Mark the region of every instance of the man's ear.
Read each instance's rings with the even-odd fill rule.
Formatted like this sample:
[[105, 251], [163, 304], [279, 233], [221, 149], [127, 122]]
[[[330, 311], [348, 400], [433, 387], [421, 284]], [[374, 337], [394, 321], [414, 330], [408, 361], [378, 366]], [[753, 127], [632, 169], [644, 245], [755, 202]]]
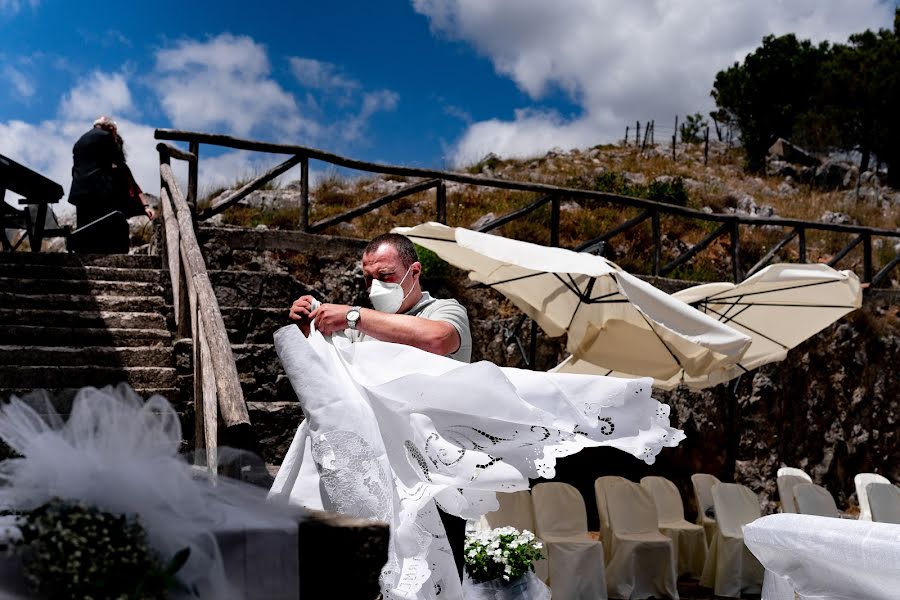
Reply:
[[420, 277], [422, 273], [422, 266], [420, 262], [416, 261], [410, 267], [412, 275], [413, 274], [418, 277]]

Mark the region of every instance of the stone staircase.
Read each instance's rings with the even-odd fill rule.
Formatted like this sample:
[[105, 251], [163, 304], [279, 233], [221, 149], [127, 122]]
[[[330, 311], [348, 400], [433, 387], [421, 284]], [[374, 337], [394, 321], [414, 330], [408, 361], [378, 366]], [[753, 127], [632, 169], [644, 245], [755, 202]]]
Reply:
[[176, 404], [179, 400], [172, 340], [173, 321], [170, 286], [159, 257], [142, 255], [87, 255], [17, 252], [0, 254], [0, 399], [38, 389], [47, 389], [56, 402], [71, 401], [79, 387], [127, 383], [145, 398], [157, 392]]

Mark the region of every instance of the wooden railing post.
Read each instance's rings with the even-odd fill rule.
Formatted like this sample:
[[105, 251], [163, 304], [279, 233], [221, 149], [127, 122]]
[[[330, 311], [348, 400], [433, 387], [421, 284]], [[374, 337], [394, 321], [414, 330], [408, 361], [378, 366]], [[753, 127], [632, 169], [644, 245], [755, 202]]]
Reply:
[[435, 187], [436, 201], [436, 219], [438, 223], [447, 225], [447, 212], [446, 185], [444, 181], [440, 180]]
[[739, 228], [740, 224], [738, 220], [732, 221], [731, 238], [731, 248], [732, 270], [733, 279], [735, 283], [740, 283], [742, 280], [742, 276], [739, 257], [740, 253], [740, 233]]
[[300, 163], [301, 171], [301, 192], [300, 205], [299, 226], [301, 231], [308, 232], [309, 228], [309, 157], [303, 156]]
[[188, 162], [188, 179], [187, 202], [196, 217], [197, 212], [198, 192], [198, 174], [199, 152], [199, 142], [192, 140], [189, 144], [189, 152], [195, 156], [196, 159]]
[[555, 247], [559, 246], [560, 211], [560, 196], [553, 196], [551, 203], [550, 235], [550, 246]]
[[799, 263], [807, 263], [807, 257], [806, 236], [804, 227], [797, 227], [798, 234], [799, 254]]
[[871, 235], [866, 232], [863, 236], [863, 276], [862, 280], [864, 283], [868, 283], [872, 281], [874, 271], [872, 257], [872, 242]]
[[653, 240], [652, 263], [652, 274], [659, 277], [660, 271], [661, 245], [661, 232], [659, 212], [657, 210], [653, 210], [651, 217], [652, 236]]

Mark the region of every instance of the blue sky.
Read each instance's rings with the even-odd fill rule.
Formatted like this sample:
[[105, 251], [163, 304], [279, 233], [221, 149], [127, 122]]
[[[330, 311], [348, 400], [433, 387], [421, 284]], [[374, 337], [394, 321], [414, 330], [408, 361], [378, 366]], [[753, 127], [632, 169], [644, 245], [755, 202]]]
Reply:
[[[712, 109], [709, 93], [715, 72], [747, 54], [766, 34], [793, 32], [812, 39], [842, 41], [853, 31], [891, 26], [895, 2], [879, 0], [683, 0], [668, 2], [661, 0], [382, 0], [329, 2], [207, 1], [108, 2], [47, 0], [0, 0], [0, 152], [48, 174], [67, 188], [72, 144], [98, 114], [112, 114], [119, 122], [134, 172], [147, 191], [154, 191], [156, 157], [151, 132], [156, 127], [175, 127], [309, 145], [363, 159], [420, 166], [448, 167], [473, 161], [491, 150], [505, 156], [533, 156], [554, 147], [583, 147], [620, 138], [626, 124], [653, 118], [667, 124], [676, 115]], [[271, 159], [204, 149], [200, 184], [214, 185], [263, 168]]]

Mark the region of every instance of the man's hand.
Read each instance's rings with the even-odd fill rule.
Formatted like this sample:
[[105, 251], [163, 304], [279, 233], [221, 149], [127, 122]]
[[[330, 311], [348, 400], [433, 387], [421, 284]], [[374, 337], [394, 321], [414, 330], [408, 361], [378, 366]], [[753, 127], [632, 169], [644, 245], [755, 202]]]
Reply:
[[342, 331], [347, 328], [347, 313], [353, 308], [347, 305], [329, 304], [320, 304], [318, 308], [310, 313], [310, 317], [315, 324], [317, 330], [323, 334], [329, 336], [336, 332]]
[[145, 205], [144, 207], [145, 209], [145, 213], [148, 219], [153, 220], [155, 217], [155, 213], [153, 209], [149, 206]]
[[310, 331], [310, 324], [312, 320], [311, 316], [313, 304], [316, 302], [313, 296], [309, 295], [304, 295], [299, 298], [292, 304], [289, 312], [289, 316], [292, 320], [297, 321], [304, 335], [308, 336]]

